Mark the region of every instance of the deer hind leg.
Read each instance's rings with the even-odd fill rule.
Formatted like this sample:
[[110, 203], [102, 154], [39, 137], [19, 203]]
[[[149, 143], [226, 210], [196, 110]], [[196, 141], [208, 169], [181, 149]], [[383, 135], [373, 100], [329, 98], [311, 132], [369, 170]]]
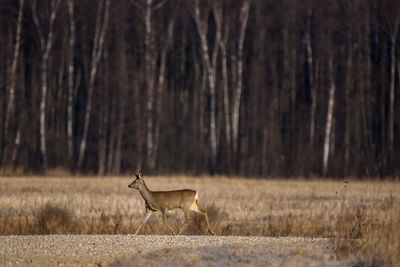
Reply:
[[145, 216], [141, 222], [135, 233], [136, 236], [137, 234], [141, 228], [144, 223], [148, 220], [152, 213], [152, 211], [148, 209], [146, 209], [146, 213]]
[[171, 231], [172, 235], [176, 235], [172, 228], [169, 226], [166, 220], [166, 212], [165, 210], [161, 210], [162, 214], [162, 218], [164, 223], [169, 229]]
[[208, 217], [207, 213], [199, 208], [198, 205], [197, 200], [195, 200], [191, 205], [189, 208], [191, 210], [198, 213], [202, 214], [205, 218], [208, 228], [208, 230], [210, 234], [215, 236], [215, 233], [213, 232], [209, 223]]
[[180, 235], [184, 227], [190, 222], [191, 218], [189, 214], [189, 210], [185, 209], [182, 209], [183, 213], [184, 212], [186, 219], [186, 220], [179, 230], [177, 234], [178, 235]]

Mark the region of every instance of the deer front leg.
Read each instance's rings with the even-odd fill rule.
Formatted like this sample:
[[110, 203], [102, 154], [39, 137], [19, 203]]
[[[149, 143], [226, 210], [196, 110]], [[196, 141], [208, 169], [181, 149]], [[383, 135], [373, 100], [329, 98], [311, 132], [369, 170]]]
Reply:
[[173, 230], [168, 224], [166, 220], [166, 210], [161, 210], [162, 214], [162, 218], [164, 223], [169, 229], [171, 231], [172, 235], [175, 235], [175, 232]]
[[146, 208], [146, 213], [143, 219], [140, 224], [135, 233], [136, 236], [137, 234], [141, 228], [142, 226], [148, 219], [151, 216], [152, 212], [152, 211]]

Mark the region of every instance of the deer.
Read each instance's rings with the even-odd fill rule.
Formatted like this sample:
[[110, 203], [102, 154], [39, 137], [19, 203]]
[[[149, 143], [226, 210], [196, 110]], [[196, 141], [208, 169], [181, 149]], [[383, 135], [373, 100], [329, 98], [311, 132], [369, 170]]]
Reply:
[[[135, 173], [136, 179], [127, 186], [130, 188], [137, 189], [141, 195], [145, 202], [146, 212], [135, 233], [136, 236], [144, 223], [145, 224], [153, 212], [161, 211], [163, 223], [169, 228], [172, 235], [180, 235], [184, 227], [190, 222], [191, 218], [189, 213], [191, 211], [202, 214], [204, 217], [208, 227], [208, 231], [211, 235], [215, 235], [210, 226], [207, 213], [198, 207], [198, 193], [194, 190], [188, 189], [169, 191], [151, 191], [147, 186], [143, 178], [142, 172], [140, 171]], [[187, 219], [176, 234], [166, 220], [166, 211], [175, 209], [181, 209]]]

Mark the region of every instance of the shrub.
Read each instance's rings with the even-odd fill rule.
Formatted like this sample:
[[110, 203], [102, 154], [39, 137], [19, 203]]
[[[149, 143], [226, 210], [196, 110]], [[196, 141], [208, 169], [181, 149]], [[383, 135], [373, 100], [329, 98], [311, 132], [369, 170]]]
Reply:
[[67, 208], [47, 203], [35, 212], [34, 217], [35, 228], [38, 234], [63, 234], [70, 233], [73, 229], [74, 219], [74, 215]]

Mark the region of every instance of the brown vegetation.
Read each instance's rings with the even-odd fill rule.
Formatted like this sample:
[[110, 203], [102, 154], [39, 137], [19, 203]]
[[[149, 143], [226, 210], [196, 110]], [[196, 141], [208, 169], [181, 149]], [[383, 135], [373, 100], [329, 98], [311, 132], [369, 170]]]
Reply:
[[[332, 251], [339, 257], [357, 256], [368, 265], [399, 265], [400, 261], [400, 184], [393, 182], [370, 181], [366, 182], [352, 181], [348, 183], [331, 181], [273, 180], [258, 180], [217, 177], [190, 178], [181, 176], [176, 178], [164, 177], [147, 179], [149, 186], [156, 190], [168, 190], [189, 187], [197, 190], [204, 209], [208, 212], [211, 225], [217, 235], [297, 236], [329, 238]], [[144, 212], [142, 200], [136, 191], [128, 189], [129, 178], [0, 178], [0, 234], [129, 234], [134, 233]], [[170, 234], [156, 212], [142, 228], [141, 234]], [[203, 234], [205, 229], [204, 220], [193, 213], [193, 220], [183, 234]], [[172, 211], [168, 221], [175, 230], [184, 222], [184, 215], [177, 211]]]

